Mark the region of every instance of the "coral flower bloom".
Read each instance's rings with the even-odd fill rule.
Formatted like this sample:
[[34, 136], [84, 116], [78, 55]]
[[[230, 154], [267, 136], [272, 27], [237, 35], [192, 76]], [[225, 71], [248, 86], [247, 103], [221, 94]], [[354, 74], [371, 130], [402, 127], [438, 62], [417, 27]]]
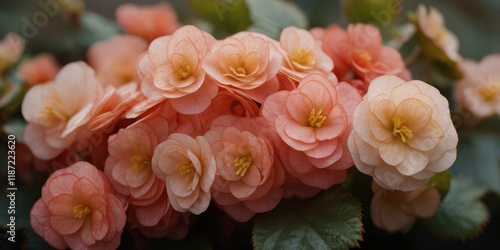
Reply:
[[87, 162], [78, 162], [66, 168], [58, 170], [49, 177], [42, 189], [42, 197], [36, 202], [31, 211], [30, 216], [31, 224], [35, 232], [42, 236], [48, 243], [57, 248], [62, 249], [68, 248], [75, 249], [116, 249], [120, 243], [122, 230], [126, 221], [125, 213], [121, 203], [116, 196], [112, 194], [112, 190], [103, 173]]
[[435, 187], [422, 186], [413, 191], [405, 192], [397, 190], [388, 190], [381, 187], [376, 182], [372, 182], [372, 190], [374, 194], [371, 204], [370, 210], [372, 219], [375, 225], [390, 232], [403, 231], [410, 229], [417, 217], [426, 218], [431, 217], [436, 211], [440, 203], [440, 197], [439, 193]]
[[456, 158], [457, 133], [452, 123], [447, 100], [437, 89], [423, 82], [415, 80], [407, 82], [395, 76], [382, 76], [371, 82], [369, 89], [362, 102], [355, 111], [353, 124], [354, 129], [349, 138], [349, 147], [356, 166], [362, 172], [372, 176], [379, 185], [387, 189], [396, 189], [404, 191], [414, 190], [425, 184], [435, 173], [444, 171], [452, 165]]
[[201, 66], [201, 62], [209, 50], [210, 46], [215, 40], [211, 35], [198, 29], [193, 26], [184, 26], [176, 31], [172, 36], [161, 37], [153, 41], [150, 45], [147, 53], [141, 60], [139, 64], [139, 73], [142, 78], [141, 88], [144, 94], [147, 98], [159, 103], [166, 98], [170, 99], [172, 107], [179, 112], [185, 114], [198, 114], [205, 110], [209, 105], [218, 92], [218, 86], [206, 76], [205, 72]]
[[146, 41], [138, 37], [127, 35], [118, 35], [106, 41], [93, 44], [88, 50], [87, 55], [89, 65], [95, 69], [97, 77], [104, 86], [111, 85], [117, 88], [125, 84], [135, 80], [136, 68], [140, 55], [147, 50], [148, 45]]
[[334, 84], [320, 74], [310, 74], [303, 79], [294, 91], [281, 91], [270, 96], [263, 105], [261, 112], [271, 126], [275, 127], [276, 131], [280, 138], [288, 146], [279, 148], [282, 160], [289, 159], [290, 164], [284, 164], [290, 174], [311, 186], [326, 189], [343, 181], [347, 175], [347, 170], [353, 163], [347, 146], [347, 142], [352, 126], [352, 117], [357, 106], [361, 101], [361, 97], [355, 89], [346, 83]]
[[280, 73], [285, 75], [297, 82], [299, 82], [306, 76], [311, 73], [317, 73], [325, 75], [332, 81], [336, 81], [336, 77], [331, 73], [334, 67], [333, 61], [322, 51], [321, 44], [316, 41], [311, 33], [306, 30], [294, 27], [288, 27], [282, 30], [279, 43], [280, 51], [283, 57], [283, 61]]
[[390, 74], [391, 75], [408, 74], [408, 72], [404, 72], [406, 67], [400, 53], [396, 49], [382, 45], [382, 38], [379, 30], [374, 25], [358, 24], [349, 24], [347, 31], [347, 36], [342, 45], [342, 50], [344, 54], [344, 57], [351, 67], [365, 82], [369, 83], [378, 76]]
[[75, 63], [71, 63], [61, 69], [54, 81], [46, 84], [33, 86], [28, 92], [23, 100], [22, 109], [23, 116], [29, 123], [25, 132], [26, 143], [37, 158], [47, 160], [55, 157], [74, 142], [78, 133], [90, 119], [95, 111], [96, 102], [99, 100], [103, 93], [102, 87], [95, 77], [94, 71], [82, 61]]
[[54, 80], [60, 68], [54, 56], [48, 53], [44, 53], [37, 56], [33, 58], [29, 61], [21, 65], [19, 69], [19, 74], [29, 85], [33, 85], [50, 81]]
[[168, 205], [164, 181], [157, 178], [152, 169], [152, 163], [151, 163], [156, 146], [167, 138], [169, 131], [169, 126], [165, 118], [159, 117], [158, 117], [139, 123], [130, 126], [125, 129], [121, 129], [118, 133], [109, 137], [108, 146], [109, 156], [106, 161], [104, 171], [110, 182], [115, 190], [122, 195], [127, 196], [130, 203], [135, 206], [135, 214], [139, 223], [144, 226], [153, 226], [157, 224], [167, 211]]
[[493, 54], [484, 58], [478, 63], [471, 60], [465, 60], [461, 65], [464, 72], [464, 78], [457, 83], [454, 93], [456, 101], [463, 105], [475, 116], [482, 118], [494, 115], [495, 113], [500, 115], [500, 74], [499, 70], [500, 64], [500, 54]]
[[171, 6], [165, 3], [164, 3], [153, 6], [139, 6], [132, 4], [124, 4], [119, 6], [116, 11], [116, 18], [118, 23], [125, 28], [125, 29], [129, 34], [141, 37], [150, 42], [159, 37], [167, 35], [170, 35], [181, 26], [178, 22], [176, 13]]
[[310, 30], [310, 32], [316, 40], [321, 41], [322, 45], [322, 49], [332, 60], [334, 64], [333, 72], [339, 80], [343, 79], [350, 70], [348, 63], [344, 57], [342, 49], [342, 44], [347, 36], [347, 32], [341, 28], [337, 25], [333, 25], [326, 29], [320, 28], [314, 28]]
[[275, 154], [272, 139], [272, 132], [268, 127], [266, 120], [262, 118], [241, 118], [231, 115], [219, 117], [212, 123], [212, 127], [205, 135], [210, 144], [217, 161], [217, 175], [212, 190], [214, 200], [218, 206], [236, 220], [242, 222], [247, 221], [256, 213], [271, 211], [281, 200], [283, 193], [283, 186], [285, 175], [278, 157]]
[[268, 95], [278, 90], [278, 81], [274, 78], [280, 67], [282, 58], [274, 44], [268, 41], [271, 39], [263, 35], [250, 32], [241, 32], [225, 39], [213, 45], [211, 51], [205, 58], [202, 65], [205, 70], [221, 87], [230, 89], [248, 96], [253, 99], [262, 103]]
[[200, 214], [207, 209], [211, 199], [210, 190], [215, 177], [216, 168], [215, 161], [210, 149], [210, 146], [204, 137], [199, 136], [194, 139], [186, 134], [175, 133], [170, 135], [166, 141], [157, 146], [155, 150], [152, 162], [153, 170], [158, 177], [166, 182], [166, 188], [170, 202], [173, 208], [180, 212], [185, 212], [189, 211], [195, 214]]
[[462, 59], [458, 52], [459, 46], [459, 41], [457, 37], [444, 26], [444, 19], [441, 13], [435, 8], [431, 6], [428, 13], [426, 6], [420, 3], [417, 13], [418, 21], [418, 25], [426, 37], [430, 38], [436, 46], [443, 50], [450, 59], [454, 61], [458, 61]]

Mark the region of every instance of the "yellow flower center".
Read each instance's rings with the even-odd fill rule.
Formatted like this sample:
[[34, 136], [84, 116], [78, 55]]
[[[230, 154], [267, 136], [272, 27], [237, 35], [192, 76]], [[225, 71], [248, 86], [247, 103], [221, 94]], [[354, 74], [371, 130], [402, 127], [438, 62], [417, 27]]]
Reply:
[[71, 119], [70, 118], [70, 116], [65, 113], [66, 112], [60, 110], [56, 110], [51, 106], [47, 105], [44, 109], [39, 112], [47, 117], [52, 120], [55, 120], [59, 117], [55, 114], [57, 113], [61, 116], [62, 116], [67, 120]]
[[131, 67], [126, 65], [121, 65], [115, 68], [115, 73], [118, 78], [120, 82], [120, 84], [124, 84], [129, 82], [133, 80], [134, 78], [134, 68]]
[[148, 156], [147, 156], [143, 154], [137, 154], [139, 155], [135, 155], [130, 159], [131, 167], [131, 168], [137, 171], [139, 171], [147, 167], [149, 167], [151, 166], [151, 162]]
[[253, 164], [252, 158], [249, 156], [245, 156], [240, 158], [239, 157], [235, 159], [235, 165], [234, 163], [236, 173], [237, 175], [244, 176], [249, 167]]
[[435, 34], [436, 41], [440, 44], [438, 45], [444, 46], [445, 37], [446, 37], [449, 31], [444, 27], [441, 27]]
[[484, 85], [478, 89], [478, 93], [477, 93], [480, 98], [485, 101], [489, 101], [493, 99], [499, 94], [500, 94], [500, 87], [496, 86], [497, 85], [491, 83], [489, 84]]
[[315, 64], [314, 55], [313, 51], [307, 47], [303, 48], [301, 48], [294, 51], [291, 60], [301, 65], [310, 66]]
[[326, 118], [326, 116], [321, 115], [323, 110], [321, 108], [317, 113], [314, 108], [313, 108], [308, 119], [309, 123], [309, 126], [314, 128], [315, 127], [321, 127], [323, 123]]
[[372, 56], [370, 54], [367, 50], [361, 50], [359, 53], [360, 58], [362, 59], [364, 63], [369, 64], [370, 64], [372, 60]]
[[180, 77], [178, 78], [185, 79], [192, 75], [192, 70], [190, 66], [188, 65], [184, 66], [186, 67], [182, 67], [177, 71], [177, 75]]
[[183, 161], [178, 164], [179, 170], [179, 172], [181, 176], [185, 176], [185, 178], [187, 181], [191, 181], [193, 179], [195, 171], [195, 168], [191, 160], [187, 159], [188, 160]]
[[393, 118], [393, 125], [394, 123], [393, 134], [395, 136], [401, 136], [401, 141], [402, 139], [403, 143], [406, 143], [407, 139], [412, 139], [413, 137], [412, 131], [406, 126], [404, 125], [405, 121], [406, 120], [402, 120], [399, 118]]
[[82, 204], [80, 204], [73, 207], [75, 208], [73, 210], [74, 214], [74, 218], [79, 219], [81, 219], [85, 217], [89, 214], [91, 213], [91, 209], [88, 207]]
[[244, 67], [239, 67], [236, 69], [232, 68], [234, 67], [229, 66], [230, 71], [234, 73], [235, 75], [240, 76], [246, 76], [247, 74], [247, 73]]

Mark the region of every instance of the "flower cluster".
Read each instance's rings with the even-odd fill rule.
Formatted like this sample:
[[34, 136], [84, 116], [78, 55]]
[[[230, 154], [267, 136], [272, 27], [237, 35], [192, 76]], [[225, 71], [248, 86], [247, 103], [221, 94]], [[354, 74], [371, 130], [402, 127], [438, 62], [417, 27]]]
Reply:
[[[372, 216], [376, 225], [394, 231], [407, 228], [417, 216], [431, 216], [439, 203], [439, 193], [424, 186], [434, 174], [448, 169], [455, 160], [458, 137], [450, 118], [448, 102], [437, 89], [421, 81], [412, 80], [399, 51], [382, 44], [381, 32], [373, 25], [352, 24], [345, 30], [335, 25], [327, 29], [316, 28], [309, 31], [294, 27], [284, 28], [278, 41], [259, 33], [243, 31], [221, 40], [191, 25], [179, 26], [174, 12], [166, 5], [144, 8], [126, 4], [117, 10], [117, 19], [128, 33], [92, 45], [87, 53], [88, 62], [74, 62], [60, 68], [51, 55], [42, 55], [22, 65], [21, 75], [31, 86], [22, 104], [22, 113], [28, 124], [25, 133], [25, 142], [37, 159], [58, 162], [69, 155], [76, 156], [78, 162], [55, 171], [43, 187], [42, 197], [31, 210], [31, 221], [35, 231], [56, 248], [114, 248], [119, 244], [121, 230], [127, 225], [150, 237], [183, 238], [187, 233], [190, 213], [198, 215], [206, 211], [211, 201], [235, 220], [245, 223], [256, 214], [272, 210], [286, 197], [308, 198], [345, 181], [352, 166], [373, 177], [374, 200], [372, 204]], [[466, 79], [461, 83], [467, 96], [490, 108], [488, 113], [499, 112], [498, 105], [498, 83], [493, 80], [478, 90]], [[401, 223], [394, 223], [388, 211], [397, 211]], [[420, 206], [428, 206], [424, 211], [414, 211]]]

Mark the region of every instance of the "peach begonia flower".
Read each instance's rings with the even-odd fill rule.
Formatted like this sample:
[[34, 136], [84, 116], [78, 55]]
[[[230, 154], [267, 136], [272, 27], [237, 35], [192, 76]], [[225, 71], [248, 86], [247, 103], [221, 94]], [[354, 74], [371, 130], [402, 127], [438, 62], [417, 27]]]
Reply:
[[409, 72], [410, 71], [404, 72], [406, 67], [400, 53], [396, 49], [382, 45], [382, 38], [379, 29], [373, 25], [360, 24], [349, 24], [347, 31], [347, 35], [342, 44], [342, 51], [345, 59], [356, 74], [360, 76], [367, 84], [377, 77], [383, 75], [396, 75], [406, 78]]
[[154, 173], [152, 169], [152, 160], [155, 148], [161, 142], [167, 139], [169, 132], [169, 126], [167, 120], [159, 116], [143, 122], [132, 125], [124, 129], [120, 129], [117, 134], [110, 136], [108, 142], [108, 146], [109, 156], [106, 161], [104, 171], [114, 189], [119, 193], [127, 197], [130, 204], [135, 206], [135, 214], [139, 223], [144, 226], [155, 226], [165, 214], [169, 205], [164, 181], [159, 179]]
[[416, 13], [418, 20], [418, 26], [425, 36], [432, 40], [436, 46], [444, 51], [449, 58], [453, 61], [457, 61], [461, 60], [461, 56], [458, 52], [459, 46], [459, 41], [455, 34], [449, 31], [444, 25], [444, 19], [441, 13], [431, 5], [428, 13], [426, 6], [421, 3]]
[[481, 118], [485, 118], [495, 114], [500, 114], [500, 54], [494, 54], [484, 57], [479, 63], [471, 60], [464, 60], [462, 64], [460, 65], [464, 73], [464, 78], [457, 83], [454, 91], [454, 95], [457, 102], [464, 106], [475, 116]]
[[60, 69], [55, 57], [49, 53], [43, 53], [35, 57], [24, 63], [22, 63], [18, 70], [21, 77], [30, 85], [34, 85], [51, 81], [53, 81]]
[[209, 105], [218, 92], [218, 86], [206, 74], [201, 65], [202, 60], [210, 49], [210, 45], [216, 40], [211, 35], [193, 26], [188, 25], [179, 29], [171, 36], [160, 37], [152, 42], [149, 47], [148, 52], [141, 60], [139, 64], [139, 73], [142, 77], [142, 81], [141, 85], [144, 95], [155, 102], [160, 102], [168, 98], [173, 108], [177, 111], [184, 114], [198, 114], [205, 110]]
[[198, 136], [194, 139], [186, 134], [175, 133], [170, 135], [166, 141], [158, 145], [155, 150], [152, 162], [153, 171], [160, 179], [165, 180], [167, 193], [171, 204], [174, 209], [180, 212], [185, 212], [189, 211], [195, 214], [200, 214], [207, 209], [211, 199], [210, 190], [215, 177], [216, 167], [215, 160], [211, 152], [210, 146], [207, 141], [203, 136]]
[[88, 64], [95, 69], [98, 78], [104, 86], [111, 85], [117, 88], [136, 79], [136, 66], [141, 54], [146, 51], [148, 47], [148, 43], [141, 38], [129, 35], [118, 35], [106, 41], [93, 44], [89, 49], [87, 53]]
[[257, 34], [253, 32], [241, 32], [216, 43], [212, 46], [211, 51], [204, 59], [202, 65], [203, 69], [222, 87], [236, 92], [262, 103], [268, 95], [278, 90], [279, 84], [275, 77], [281, 65], [282, 58], [276, 47], [273, 43], [268, 42], [269, 38], [261, 34]]
[[151, 6], [139, 6], [128, 3], [119, 6], [116, 11], [116, 17], [117, 21], [129, 34], [141, 37], [150, 42], [159, 37], [167, 35], [171, 35], [174, 31], [180, 27], [176, 13], [169, 4], [163, 3]]
[[120, 243], [122, 231], [125, 225], [126, 219], [125, 213], [121, 203], [113, 193], [111, 188], [103, 173], [87, 162], [78, 162], [66, 168], [58, 170], [49, 177], [42, 189], [42, 196], [34, 205], [30, 213], [30, 221], [35, 232], [40, 235], [55, 248], [62, 249], [68, 248], [75, 249], [116, 249]]
[[18, 35], [14, 33], [8, 33], [0, 42], [0, 73], [10, 68], [14, 63], [18, 61], [22, 54], [24, 50], [24, 39]]
[[440, 203], [440, 195], [435, 187], [422, 186], [415, 190], [406, 192], [395, 190], [387, 190], [380, 186], [376, 182], [372, 182], [372, 190], [374, 194], [371, 204], [370, 212], [373, 223], [378, 227], [386, 230], [390, 232], [402, 231], [406, 231], [410, 229], [417, 217], [426, 218], [431, 217], [436, 211]]
[[156, 225], [146, 227], [140, 224], [136, 216], [135, 209], [134, 205], [127, 209], [127, 220], [130, 224], [129, 229], [139, 229], [141, 234], [149, 238], [167, 238], [174, 241], [178, 241], [181, 240], [187, 236], [189, 228], [186, 214], [181, 213], [173, 209], [168, 200], [165, 192], [165, 196], [160, 199], [165, 199], [168, 205], [165, 214]]
[[61, 69], [54, 81], [41, 85], [34, 85], [27, 93], [22, 104], [22, 113], [28, 124], [25, 133], [26, 143], [36, 157], [42, 159], [47, 160], [55, 157], [74, 142], [78, 133], [89, 120], [95, 110], [95, 104], [100, 98], [103, 92], [102, 87], [95, 77], [94, 71], [87, 65], [83, 62], [71, 63]]
[[266, 120], [260, 117], [252, 118], [242, 118], [230, 115], [220, 117], [213, 121], [212, 127], [205, 135], [210, 144], [217, 163], [217, 173], [212, 190], [213, 198], [218, 206], [236, 220], [242, 222], [247, 221], [257, 213], [261, 213], [269, 211], [276, 207], [282, 198], [285, 175], [279, 158], [275, 155], [271, 132], [268, 126]]
[[255, 117], [259, 115], [259, 108], [256, 103], [252, 100], [234, 93], [234, 92], [226, 90], [221, 90], [213, 100], [212, 103], [207, 110], [200, 114], [200, 119], [203, 124], [204, 133], [208, 131], [213, 120], [220, 116], [225, 115], [234, 115], [238, 117]]
[[395, 76], [381, 76], [372, 81], [363, 101], [355, 111], [353, 124], [354, 128], [349, 139], [349, 147], [356, 166], [360, 171], [371, 176], [381, 186], [387, 189], [395, 189], [405, 191], [415, 190], [426, 183], [435, 173], [444, 171], [452, 165], [456, 158], [456, 148], [458, 141], [457, 133], [452, 123], [447, 99], [439, 93], [437, 89], [421, 81], [416, 80], [407, 82]]
[[361, 102], [361, 97], [355, 89], [346, 83], [335, 83], [330, 81], [321, 74], [310, 74], [303, 79], [294, 91], [281, 91], [270, 96], [262, 106], [261, 114], [276, 131], [285, 146], [277, 145], [286, 170], [293, 176], [310, 186], [326, 189], [335, 184], [341, 183], [347, 176], [347, 171], [353, 164], [347, 145], [347, 141], [352, 128], [352, 117], [357, 105]]
[[324, 53], [321, 47], [321, 42], [316, 41], [312, 34], [306, 30], [294, 27], [288, 27], [282, 30], [279, 43], [279, 50], [283, 57], [283, 62], [280, 69], [280, 73], [290, 78], [296, 82], [299, 82], [310, 73], [317, 73], [322, 74], [332, 81], [337, 81], [336, 77], [331, 73], [334, 67], [333, 62], [328, 55]]
[[339, 80], [342, 80], [350, 70], [349, 64], [344, 57], [342, 49], [342, 44], [347, 36], [347, 32], [341, 28], [337, 25], [333, 25], [326, 29], [320, 28], [314, 28], [310, 30], [310, 32], [316, 40], [321, 41], [322, 46], [322, 50], [331, 58], [334, 64], [333, 72]]

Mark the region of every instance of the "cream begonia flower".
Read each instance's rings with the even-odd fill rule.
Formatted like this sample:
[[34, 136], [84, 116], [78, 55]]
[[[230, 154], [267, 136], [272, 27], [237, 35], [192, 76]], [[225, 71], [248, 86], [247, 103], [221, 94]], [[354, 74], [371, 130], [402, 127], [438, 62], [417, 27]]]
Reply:
[[440, 195], [436, 188], [427, 186], [422, 186], [413, 191], [405, 192], [397, 190], [388, 190], [381, 187], [376, 182], [372, 182], [372, 191], [374, 192], [374, 196], [372, 200], [370, 209], [373, 222], [376, 226], [384, 229], [390, 232], [402, 231], [410, 229], [417, 217], [427, 218], [432, 216], [436, 211], [440, 203]]
[[375, 181], [384, 188], [406, 191], [414, 190], [425, 184], [435, 173], [444, 171], [452, 165], [456, 158], [456, 146], [458, 142], [458, 135], [452, 123], [447, 99], [441, 95], [437, 89], [421, 81], [416, 80], [407, 82], [395, 76], [386, 75], [377, 78], [371, 82], [369, 89], [363, 100], [354, 113], [353, 124], [354, 129], [349, 138], [349, 146], [355, 165], [361, 172], [373, 176]]

